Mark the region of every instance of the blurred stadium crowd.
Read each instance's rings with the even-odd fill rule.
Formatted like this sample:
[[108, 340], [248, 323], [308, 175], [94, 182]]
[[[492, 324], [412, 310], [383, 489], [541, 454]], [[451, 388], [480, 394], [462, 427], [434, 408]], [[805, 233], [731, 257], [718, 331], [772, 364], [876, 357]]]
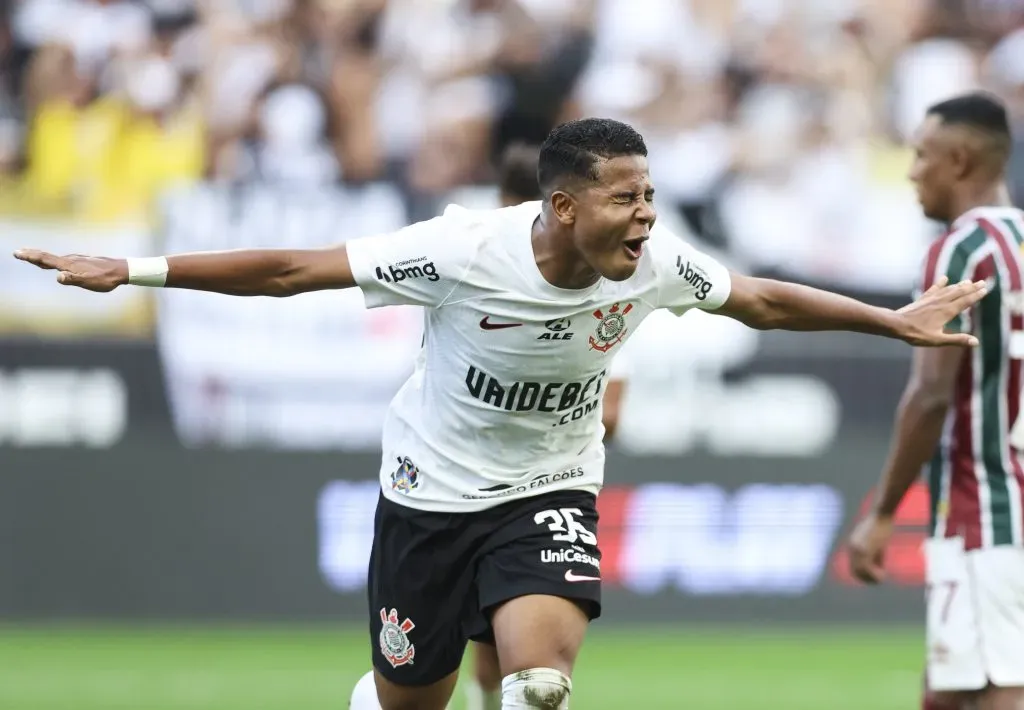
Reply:
[[[286, 188], [385, 181], [399, 188], [409, 220], [431, 216], [462, 187], [493, 182], [496, 157], [513, 141], [539, 142], [556, 122], [579, 115], [609, 115], [635, 124], [647, 138], [662, 211], [672, 211], [703, 239], [739, 257], [751, 268], [821, 282], [903, 291], [928, 235], [904, 178], [909, 160], [904, 142], [930, 102], [974, 86], [990, 88], [1008, 99], [1016, 120], [1024, 124], [1024, 0], [388, 0], [0, 0], [0, 215], [106, 224], [144, 219], [162, 190], [183, 181], [270, 182]], [[1018, 204], [1024, 200], [1024, 152], [1018, 152], [1011, 175]]]

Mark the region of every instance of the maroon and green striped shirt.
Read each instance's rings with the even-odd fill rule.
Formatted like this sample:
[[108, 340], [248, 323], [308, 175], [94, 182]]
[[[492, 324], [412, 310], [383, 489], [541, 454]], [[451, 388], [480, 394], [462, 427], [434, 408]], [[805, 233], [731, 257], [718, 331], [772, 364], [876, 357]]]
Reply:
[[929, 247], [921, 287], [926, 288], [944, 273], [953, 284], [964, 279], [989, 281], [990, 292], [978, 305], [952, 322], [949, 328], [976, 333], [981, 345], [965, 353], [956, 384], [955, 400], [946, 418], [940, 443], [926, 471], [931, 498], [933, 535], [941, 537], [962, 536], [968, 549], [1012, 544], [1024, 545], [1024, 461], [1021, 450], [1011, 443], [1011, 431], [1021, 413], [1022, 365], [1024, 350], [1024, 211], [1003, 207], [987, 207], [970, 210], [953, 223], [951, 230]]

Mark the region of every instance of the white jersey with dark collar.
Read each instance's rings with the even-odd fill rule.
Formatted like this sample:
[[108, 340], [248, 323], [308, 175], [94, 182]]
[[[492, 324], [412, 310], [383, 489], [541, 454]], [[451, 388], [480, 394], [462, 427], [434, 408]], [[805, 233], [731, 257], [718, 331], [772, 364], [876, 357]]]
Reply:
[[424, 344], [412, 375], [393, 399], [384, 424], [381, 480], [384, 496], [402, 505], [439, 512], [471, 512], [512, 500], [564, 489], [599, 491], [603, 481], [604, 453], [601, 417], [603, 392], [613, 358], [643, 319], [658, 307], [681, 314], [692, 308], [717, 309], [731, 292], [727, 268], [655, 225], [632, 277], [620, 283], [602, 279], [587, 289], [567, 290], [548, 284], [537, 267], [530, 237], [542, 203], [534, 202], [499, 210], [473, 211], [452, 205], [440, 217], [388, 234], [349, 241], [347, 247], [353, 273], [369, 307], [405, 304], [425, 306]]

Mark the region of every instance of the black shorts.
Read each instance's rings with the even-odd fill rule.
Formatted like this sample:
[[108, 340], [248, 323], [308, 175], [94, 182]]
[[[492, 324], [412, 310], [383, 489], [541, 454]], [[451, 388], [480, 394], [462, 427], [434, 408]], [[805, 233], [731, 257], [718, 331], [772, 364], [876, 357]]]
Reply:
[[547, 594], [576, 601], [592, 620], [600, 615], [600, 552], [595, 539], [598, 519], [595, 495], [580, 491], [563, 491], [510, 502], [484, 511], [453, 514], [420, 511], [394, 503], [381, 495], [377, 507], [368, 583], [371, 640], [374, 667], [393, 683], [412, 686], [434, 683], [459, 669], [468, 639], [494, 643], [489, 614], [503, 602], [528, 594]]

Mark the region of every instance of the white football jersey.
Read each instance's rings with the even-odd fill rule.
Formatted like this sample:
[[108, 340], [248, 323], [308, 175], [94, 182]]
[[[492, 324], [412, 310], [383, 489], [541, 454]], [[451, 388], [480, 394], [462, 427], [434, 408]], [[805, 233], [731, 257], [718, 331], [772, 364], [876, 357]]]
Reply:
[[354, 276], [369, 307], [404, 304], [425, 306], [424, 342], [412, 375], [391, 402], [384, 426], [380, 475], [385, 497], [416, 509], [444, 512], [467, 512], [489, 508], [507, 501], [565, 489], [599, 491], [603, 482], [604, 452], [601, 416], [603, 392], [615, 354], [644, 318], [659, 307], [681, 314], [694, 307], [712, 311], [725, 303], [731, 289], [727, 268], [655, 225], [633, 276], [619, 283], [604, 279], [585, 289], [565, 290], [549, 284], [539, 271], [532, 246], [532, 227], [541, 210], [540, 201], [497, 210], [473, 211], [452, 205], [441, 216], [389, 234], [348, 241], [347, 248]]

